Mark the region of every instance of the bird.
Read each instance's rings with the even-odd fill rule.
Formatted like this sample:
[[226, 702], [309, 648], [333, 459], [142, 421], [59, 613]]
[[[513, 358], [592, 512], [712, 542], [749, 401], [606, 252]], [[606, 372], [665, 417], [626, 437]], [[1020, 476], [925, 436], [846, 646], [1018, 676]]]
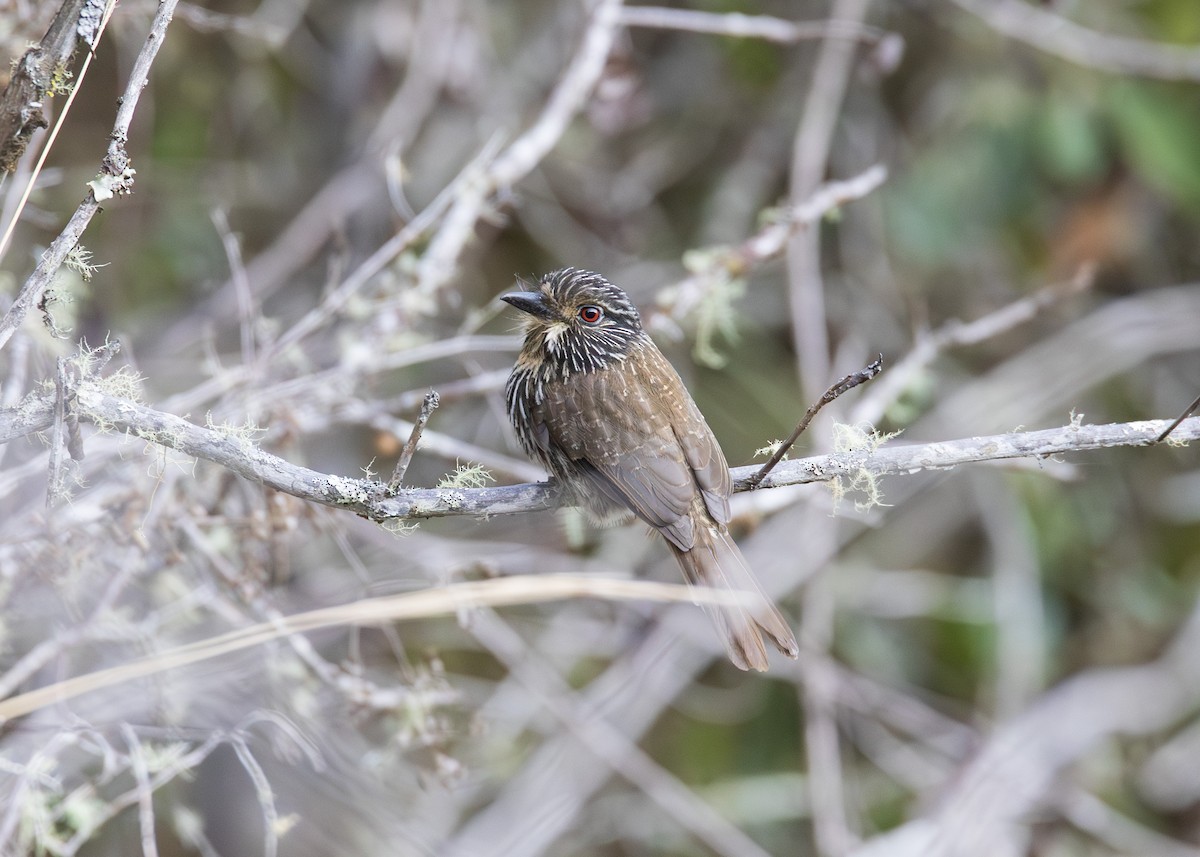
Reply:
[[764, 635], [785, 655], [796, 659], [799, 645], [787, 621], [763, 590], [729, 533], [731, 477], [722, 449], [677, 372], [644, 330], [639, 313], [624, 291], [595, 272], [565, 267], [521, 286], [532, 289], [503, 294], [500, 299], [523, 313], [524, 341], [504, 390], [508, 414], [523, 449], [561, 484], [565, 502], [584, 508], [594, 523], [604, 526], [635, 515], [663, 536], [689, 584], [740, 594], [735, 604], [705, 605], [734, 666], [765, 672], [769, 664]]

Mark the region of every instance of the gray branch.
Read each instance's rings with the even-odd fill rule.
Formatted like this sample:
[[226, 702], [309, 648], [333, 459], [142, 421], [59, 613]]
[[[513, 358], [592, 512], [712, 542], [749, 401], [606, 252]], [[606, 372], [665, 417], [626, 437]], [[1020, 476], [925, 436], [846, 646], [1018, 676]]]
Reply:
[[[232, 429], [199, 426], [180, 417], [102, 392], [94, 381], [84, 381], [78, 389], [79, 418], [104, 429], [113, 430], [217, 464], [249, 480], [302, 499], [350, 511], [375, 521], [461, 516], [489, 517], [555, 508], [558, 502], [553, 483], [522, 484], [490, 488], [461, 488], [404, 489], [392, 494], [382, 482], [326, 474], [296, 465], [267, 452]], [[1171, 423], [1170, 419], [1101, 425], [1069, 425], [1046, 430], [961, 439], [928, 444], [890, 445], [871, 450], [867, 448], [782, 462], [763, 481], [758, 490], [800, 484], [951, 468], [962, 464], [1020, 458], [1044, 458], [1065, 453], [1112, 447], [1149, 445]], [[0, 444], [53, 427], [55, 415], [54, 396], [30, 399], [17, 408], [0, 410]], [[1200, 439], [1200, 416], [1183, 421], [1170, 436], [1176, 443]], [[760, 468], [754, 465], [732, 468], [736, 491], [746, 491], [749, 478]]]
[[0, 98], [0, 174], [12, 173], [36, 130], [47, 127], [48, 121], [44, 113], [44, 100], [51, 94], [52, 79], [58, 70], [66, 71], [73, 57], [78, 39], [77, 25], [86, 0], [65, 0], [40, 43], [28, 49], [20, 59], [13, 64], [9, 82]]
[[1117, 74], [1131, 74], [1168, 80], [1200, 80], [1200, 49], [1195, 46], [1164, 43], [1103, 33], [1087, 28], [1038, 5], [1014, 0], [951, 0], [959, 7], [979, 17], [997, 32], [1079, 65]]
[[164, 0], [160, 4], [149, 33], [134, 63], [128, 83], [116, 115], [107, 153], [102, 161], [101, 182], [92, 181], [91, 188], [63, 229], [43, 254], [5, 315], [0, 320], [0, 349], [5, 345], [33, 307], [38, 305], [70, 252], [77, 244], [94, 216], [100, 209], [100, 202], [96, 197], [95, 187], [101, 184], [113, 195], [131, 192], [133, 174], [125, 148], [130, 125], [141, 94], [148, 82], [149, 71], [165, 38], [165, 33], [178, 0]]

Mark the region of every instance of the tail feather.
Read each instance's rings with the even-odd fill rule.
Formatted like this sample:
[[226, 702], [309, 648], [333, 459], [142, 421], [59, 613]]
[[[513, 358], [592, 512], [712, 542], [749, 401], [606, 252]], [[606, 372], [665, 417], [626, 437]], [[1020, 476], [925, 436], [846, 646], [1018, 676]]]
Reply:
[[792, 658], [798, 657], [798, 644], [790, 627], [769, 596], [765, 594], [735, 543], [725, 531], [710, 524], [696, 527], [694, 545], [691, 550], [683, 551], [670, 545], [688, 582], [693, 585], [735, 592], [749, 597], [749, 603], [727, 606], [703, 605], [724, 642], [730, 660], [740, 669], [764, 671], [768, 668], [768, 659], [762, 636], [764, 632], [782, 653]]

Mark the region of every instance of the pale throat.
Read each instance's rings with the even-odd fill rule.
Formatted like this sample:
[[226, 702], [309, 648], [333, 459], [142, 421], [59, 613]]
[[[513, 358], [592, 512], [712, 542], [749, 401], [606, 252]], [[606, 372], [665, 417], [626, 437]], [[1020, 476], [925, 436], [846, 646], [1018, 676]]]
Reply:
[[556, 355], [560, 353], [563, 349], [560, 341], [567, 333], [569, 329], [568, 323], [557, 321], [546, 325], [542, 333], [545, 349], [549, 354]]

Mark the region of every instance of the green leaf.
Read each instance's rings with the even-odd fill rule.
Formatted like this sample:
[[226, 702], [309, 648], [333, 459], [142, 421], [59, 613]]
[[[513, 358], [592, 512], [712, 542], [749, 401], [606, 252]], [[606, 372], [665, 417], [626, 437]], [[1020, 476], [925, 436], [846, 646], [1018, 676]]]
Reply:
[[1171, 200], [1200, 211], [1200, 111], [1194, 97], [1175, 96], [1165, 87], [1138, 82], [1122, 81], [1112, 87], [1107, 98], [1108, 106], [1123, 152], [1133, 169], [1154, 189]]
[[1073, 183], [1087, 182], [1101, 177], [1107, 170], [1107, 158], [1095, 118], [1088, 106], [1065, 94], [1055, 94], [1048, 97], [1042, 107], [1036, 126], [1039, 154], [1046, 170], [1057, 179]]

